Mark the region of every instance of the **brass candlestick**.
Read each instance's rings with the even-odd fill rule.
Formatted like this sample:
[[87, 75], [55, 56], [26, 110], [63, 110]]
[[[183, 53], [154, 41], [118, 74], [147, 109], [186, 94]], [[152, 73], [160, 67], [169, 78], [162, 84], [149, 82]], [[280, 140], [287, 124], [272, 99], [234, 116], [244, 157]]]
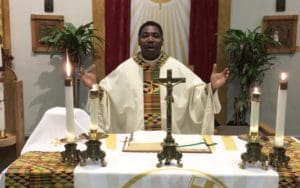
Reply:
[[61, 152], [62, 162], [67, 163], [67, 165], [72, 166], [76, 166], [80, 160], [80, 150], [78, 150], [76, 149], [77, 145], [76, 143], [68, 143], [66, 144], [65, 145], [65, 151]]
[[269, 156], [269, 164], [274, 168], [277, 170], [281, 168], [281, 167], [285, 167], [288, 168], [288, 162], [290, 161], [290, 157], [285, 155], [285, 151], [286, 151], [284, 147], [275, 147], [277, 146], [273, 147], [273, 153], [270, 153]]
[[89, 158], [93, 161], [97, 161], [100, 160], [101, 166], [104, 167], [106, 166], [105, 157], [106, 156], [105, 152], [100, 149], [102, 143], [98, 140], [102, 137], [100, 137], [100, 133], [97, 132], [97, 130], [91, 130], [89, 134], [89, 140], [86, 142], [87, 148], [86, 150], [81, 152], [81, 156], [80, 165], [82, 166], [86, 165], [86, 159]]
[[7, 138], [6, 131], [4, 130], [0, 130], [0, 139], [4, 139]]
[[239, 164], [240, 168], [245, 169], [247, 163], [254, 164], [257, 162], [260, 162], [261, 164], [262, 169], [266, 170], [268, 169], [268, 165], [267, 163], [268, 159], [267, 155], [263, 154], [262, 151], [262, 145], [263, 144], [259, 143], [258, 137], [258, 133], [250, 133], [249, 138], [248, 136], [249, 140], [248, 143], [246, 145], [247, 151], [241, 155], [242, 162]]
[[172, 91], [174, 86], [180, 83], [181, 83], [185, 82], [185, 78], [172, 78], [172, 70], [167, 70], [167, 78], [163, 79], [159, 79], [154, 82], [158, 82], [163, 85], [167, 88], [167, 95], [165, 99], [167, 102], [167, 135], [164, 141], [161, 145], [163, 149], [157, 155], [159, 162], [156, 166], [159, 167], [163, 166], [162, 165], [162, 161], [165, 160], [165, 164], [168, 165], [170, 164], [171, 160], [175, 159], [176, 161], [177, 159], [177, 165], [178, 167], [182, 167], [184, 165], [180, 162], [183, 154], [181, 152], [177, 151], [177, 144], [173, 138], [172, 137], [172, 102], [174, 102], [174, 99], [172, 95]]

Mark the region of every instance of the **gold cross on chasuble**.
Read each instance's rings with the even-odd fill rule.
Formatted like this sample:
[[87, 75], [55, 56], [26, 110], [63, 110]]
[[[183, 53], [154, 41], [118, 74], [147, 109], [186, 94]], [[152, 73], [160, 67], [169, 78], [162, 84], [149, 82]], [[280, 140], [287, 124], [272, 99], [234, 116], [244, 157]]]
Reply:
[[153, 79], [154, 80], [159, 78], [160, 68], [166, 61], [168, 59], [168, 55], [165, 53], [163, 51], [161, 56], [155, 64], [154, 66], [151, 66], [145, 62], [140, 58], [140, 53], [136, 54], [133, 58], [137, 63], [143, 67], [143, 78], [144, 108], [144, 129], [147, 130], [161, 130], [161, 118], [160, 97], [160, 87], [158, 83], [154, 83]]

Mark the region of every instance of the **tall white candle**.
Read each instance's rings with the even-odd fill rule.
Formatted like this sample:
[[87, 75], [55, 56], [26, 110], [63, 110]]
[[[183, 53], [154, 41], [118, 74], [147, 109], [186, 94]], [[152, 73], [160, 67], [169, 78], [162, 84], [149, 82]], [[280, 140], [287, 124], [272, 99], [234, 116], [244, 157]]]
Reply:
[[90, 123], [90, 129], [93, 130], [98, 130], [98, 117], [99, 103], [98, 88], [97, 84], [94, 84], [92, 89], [90, 91]]
[[69, 60], [68, 54], [67, 52], [66, 68], [66, 72], [67, 74], [65, 80], [65, 96], [66, 114], [66, 119], [67, 137], [67, 141], [68, 143], [72, 143], [75, 141], [74, 126], [74, 115], [73, 96], [73, 90], [71, 72], [71, 66]]
[[277, 106], [276, 121], [275, 143], [275, 147], [283, 147], [284, 145], [284, 132], [285, 122], [286, 108], [287, 90], [288, 86], [287, 77], [287, 73], [283, 73], [285, 72], [281, 73], [280, 78], [278, 90]]
[[0, 81], [0, 131], [6, 130], [5, 129], [5, 115], [4, 100], [4, 86], [3, 82]]
[[250, 133], [258, 134], [259, 126], [259, 121], [260, 103], [260, 96], [261, 94], [258, 88], [256, 86], [251, 94], [251, 106], [250, 123]]

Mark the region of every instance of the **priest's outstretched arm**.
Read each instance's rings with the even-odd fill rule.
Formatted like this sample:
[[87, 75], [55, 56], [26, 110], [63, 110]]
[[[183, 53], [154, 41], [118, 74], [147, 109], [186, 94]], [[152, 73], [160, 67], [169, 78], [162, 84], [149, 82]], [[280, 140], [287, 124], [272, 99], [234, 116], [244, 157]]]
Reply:
[[[175, 101], [173, 107], [174, 114], [173, 128], [175, 133], [192, 133], [213, 134], [214, 128], [214, 115], [220, 111], [221, 107], [219, 102], [217, 89], [224, 85], [228, 77], [229, 73], [228, 68], [219, 73], [216, 72], [216, 66], [215, 64], [211, 76], [211, 83], [206, 84], [199, 79], [195, 74], [180, 63], [172, 64], [172, 57], [162, 69], [162, 72], [171, 67], [174, 71], [175, 76], [187, 78], [187, 83], [176, 86], [174, 93]], [[143, 130], [145, 125], [144, 114], [143, 91], [141, 88], [143, 84], [142, 76], [139, 74], [140, 66], [133, 62], [133, 59], [129, 59], [101, 81], [99, 84], [103, 91], [103, 97], [101, 101], [102, 106], [100, 110], [102, 115], [100, 126], [103, 131], [124, 133], [125, 132], [132, 132], [138, 130]], [[162, 129], [165, 129], [164, 125], [166, 120], [165, 107], [165, 101], [166, 91], [164, 86], [161, 91], [161, 117]]]
[[217, 66], [218, 65], [214, 64], [210, 79], [210, 83], [207, 84], [203, 83], [195, 86], [190, 95], [189, 100], [190, 98], [189, 105], [189, 113], [192, 120], [196, 125], [201, 125], [201, 134], [211, 135], [214, 134], [214, 114], [220, 113], [221, 107], [218, 95], [217, 89], [223, 86], [226, 82], [229, 76], [229, 71], [227, 67], [221, 72], [217, 74]]

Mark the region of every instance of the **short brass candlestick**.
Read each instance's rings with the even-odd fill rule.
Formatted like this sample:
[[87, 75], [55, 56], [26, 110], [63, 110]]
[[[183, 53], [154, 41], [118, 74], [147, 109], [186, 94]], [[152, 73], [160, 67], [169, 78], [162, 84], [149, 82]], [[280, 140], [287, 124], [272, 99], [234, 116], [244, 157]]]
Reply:
[[75, 166], [79, 163], [80, 159], [80, 150], [78, 150], [76, 149], [77, 145], [76, 143], [69, 143], [65, 144], [65, 151], [61, 152], [62, 162], [67, 163], [67, 165], [71, 166]]
[[286, 151], [284, 147], [278, 147], [274, 146], [273, 149], [273, 153], [270, 153], [269, 156], [269, 164], [274, 168], [276, 168], [276, 170], [281, 169], [279, 168], [284, 167], [288, 168], [288, 162], [290, 161], [290, 157], [285, 155], [285, 151]]
[[165, 99], [167, 102], [167, 135], [164, 141], [161, 145], [163, 149], [157, 155], [159, 162], [156, 166], [159, 167], [163, 166], [162, 165], [162, 161], [165, 160], [165, 164], [168, 165], [170, 164], [171, 160], [175, 159], [176, 161], [177, 159], [177, 166], [182, 168], [183, 164], [181, 163], [182, 153], [177, 151], [177, 144], [173, 138], [172, 135], [172, 106], [171, 106], [174, 101], [172, 94], [173, 87], [178, 84], [181, 83], [185, 82], [185, 78], [172, 78], [172, 70], [167, 70], [167, 78], [163, 79], [159, 79], [155, 81], [158, 82], [163, 85], [167, 88], [167, 95]]
[[81, 152], [81, 156], [80, 165], [82, 166], [86, 165], [86, 159], [89, 158], [93, 161], [97, 161], [100, 160], [101, 166], [104, 167], [106, 166], [105, 157], [106, 156], [105, 152], [100, 149], [102, 143], [99, 141], [100, 137], [100, 132], [99, 134], [97, 130], [91, 130], [89, 134], [89, 139], [86, 143], [87, 148], [86, 150]]
[[4, 130], [0, 130], [0, 139], [4, 139], [7, 138], [6, 131]]
[[257, 162], [260, 162], [261, 164], [262, 169], [266, 170], [268, 169], [268, 165], [267, 163], [268, 159], [267, 155], [263, 154], [262, 151], [262, 145], [263, 144], [259, 143], [258, 137], [258, 133], [250, 133], [248, 142], [246, 145], [247, 151], [241, 155], [242, 162], [240, 164], [240, 168], [245, 169], [247, 163], [254, 164]]

